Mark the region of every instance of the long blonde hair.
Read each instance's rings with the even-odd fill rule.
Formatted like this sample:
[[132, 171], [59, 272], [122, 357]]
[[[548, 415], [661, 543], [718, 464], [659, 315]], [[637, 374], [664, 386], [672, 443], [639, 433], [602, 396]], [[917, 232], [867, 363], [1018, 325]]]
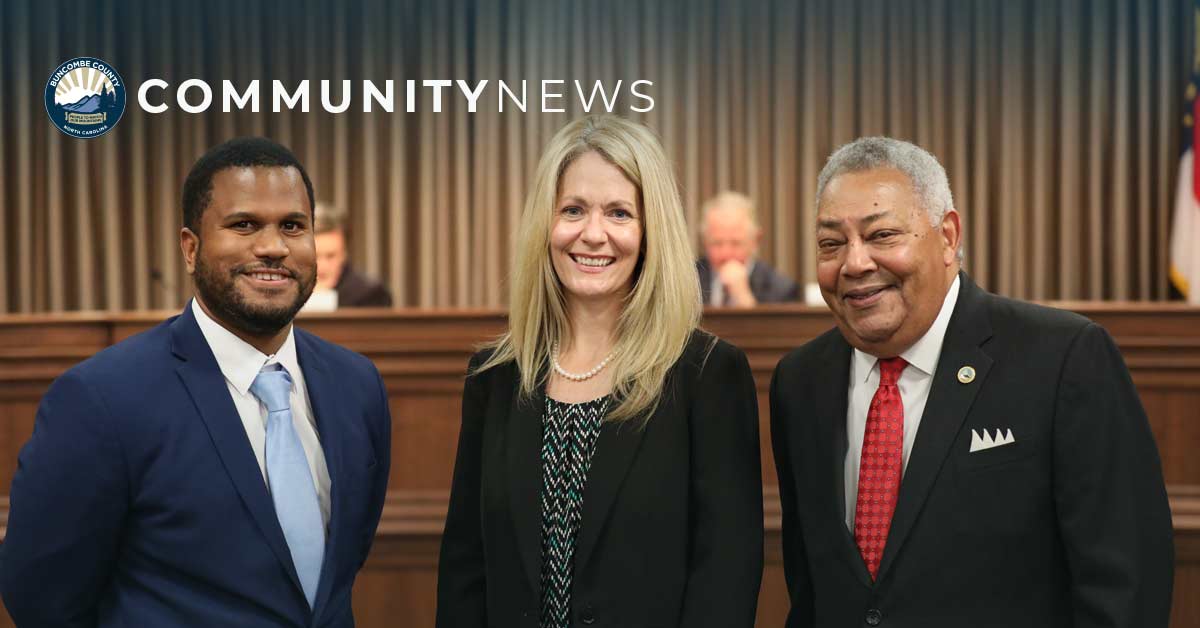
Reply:
[[550, 234], [554, 220], [560, 178], [574, 159], [593, 151], [621, 170], [639, 190], [643, 232], [642, 253], [619, 321], [611, 368], [615, 404], [605, 420], [617, 421], [651, 416], [661, 394], [667, 373], [683, 353], [690, 336], [700, 321], [702, 303], [687, 226], [673, 169], [658, 139], [643, 125], [612, 115], [591, 115], [569, 123], [552, 138], [542, 156], [525, 203], [514, 252], [508, 331], [490, 344], [494, 351], [476, 372], [514, 361], [520, 373], [520, 393], [528, 397], [547, 382], [550, 347], [571, 335], [562, 286], [551, 263]]

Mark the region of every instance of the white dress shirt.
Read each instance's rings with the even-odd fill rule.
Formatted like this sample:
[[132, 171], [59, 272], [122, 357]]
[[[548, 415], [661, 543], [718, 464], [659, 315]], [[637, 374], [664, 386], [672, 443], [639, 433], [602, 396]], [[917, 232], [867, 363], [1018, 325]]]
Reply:
[[[906, 468], [932, 384], [932, 379], [937, 367], [946, 331], [959, 294], [960, 279], [956, 276], [945, 297], [941, 309], [930, 328], [921, 338], [899, 356], [909, 363], [897, 382], [904, 410], [902, 465]], [[848, 447], [844, 467], [846, 525], [853, 532], [862, 445], [865, 434], [868, 409], [879, 385], [880, 377], [877, 357], [854, 348], [851, 364], [847, 422]]]
[[302, 444], [314, 483], [324, 524], [328, 527], [330, 516], [330, 491], [331, 483], [325, 458], [320, 442], [303, 374], [297, 358], [293, 329], [289, 328], [287, 338], [276, 354], [267, 356], [220, 325], [206, 314], [194, 298], [191, 307], [200, 329], [215, 357], [247, 435], [265, 482], [267, 478], [265, 455], [267, 408], [250, 391], [250, 386], [265, 365], [278, 363], [286, 369], [293, 381], [289, 402], [295, 430]]

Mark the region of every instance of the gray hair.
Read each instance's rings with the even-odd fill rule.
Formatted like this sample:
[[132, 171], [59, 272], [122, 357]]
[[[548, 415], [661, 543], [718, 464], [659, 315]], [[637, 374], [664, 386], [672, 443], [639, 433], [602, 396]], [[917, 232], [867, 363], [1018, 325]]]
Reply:
[[827, 185], [839, 175], [883, 168], [892, 168], [906, 175], [919, 197], [932, 225], [938, 226], [947, 212], [954, 209], [953, 198], [945, 170], [933, 155], [912, 143], [886, 137], [862, 137], [837, 149], [828, 159], [817, 179], [816, 204], [818, 208]]
[[724, 208], [737, 208], [744, 214], [753, 230], [759, 229], [756, 207], [753, 200], [747, 195], [730, 190], [726, 190], [707, 200], [702, 207], [702, 213], [701, 232], [706, 231], [709, 215], [713, 211]]

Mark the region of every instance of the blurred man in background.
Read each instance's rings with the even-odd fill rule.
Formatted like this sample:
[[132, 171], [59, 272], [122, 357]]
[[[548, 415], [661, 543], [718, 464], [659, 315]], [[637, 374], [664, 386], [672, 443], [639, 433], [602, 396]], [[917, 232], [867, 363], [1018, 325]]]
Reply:
[[740, 307], [752, 307], [761, 302], [782, 302], [799, 300], [799, 287], [796, 282], [780, 274], [756, 257], [761, 231], [757, 221], [753, 201], [745, 195], [729, 191], [720, 193], [704, 204], [701, 232], [705, 254], [697, 263], [704, 303], [708, 305]]
[[317, 258], [317, 283], [313, 298], [310, 302], [309, 310], [329, 310], [354, 307], [392, 307], [392, 298], [386, 287], [380, 282], [353, 269], [348, 260], [346, 213], [339, 208], [324, 202], [318, 202], [315, 211], [315, 239]]

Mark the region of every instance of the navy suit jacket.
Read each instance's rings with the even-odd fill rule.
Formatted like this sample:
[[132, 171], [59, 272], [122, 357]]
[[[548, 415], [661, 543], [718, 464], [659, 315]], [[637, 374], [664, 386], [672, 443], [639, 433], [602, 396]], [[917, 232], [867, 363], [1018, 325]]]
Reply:
[[0, 592], [17, 627], [352, 626], [351, 585], [371, 546], [384, 501], [390, 456], [390, 417], [383, 381], [368, 359], [296, 329], [295, 341], [331, 479], [331, 510], [325, 558], [314, 610], [308, 608], [260, 470], [218, 365], [188, 306], [182, 314], [99, 353], [60, 376], [42, 399], [31, 440], [22, 449], [12, 487], [7, 537], [0, 554]]

